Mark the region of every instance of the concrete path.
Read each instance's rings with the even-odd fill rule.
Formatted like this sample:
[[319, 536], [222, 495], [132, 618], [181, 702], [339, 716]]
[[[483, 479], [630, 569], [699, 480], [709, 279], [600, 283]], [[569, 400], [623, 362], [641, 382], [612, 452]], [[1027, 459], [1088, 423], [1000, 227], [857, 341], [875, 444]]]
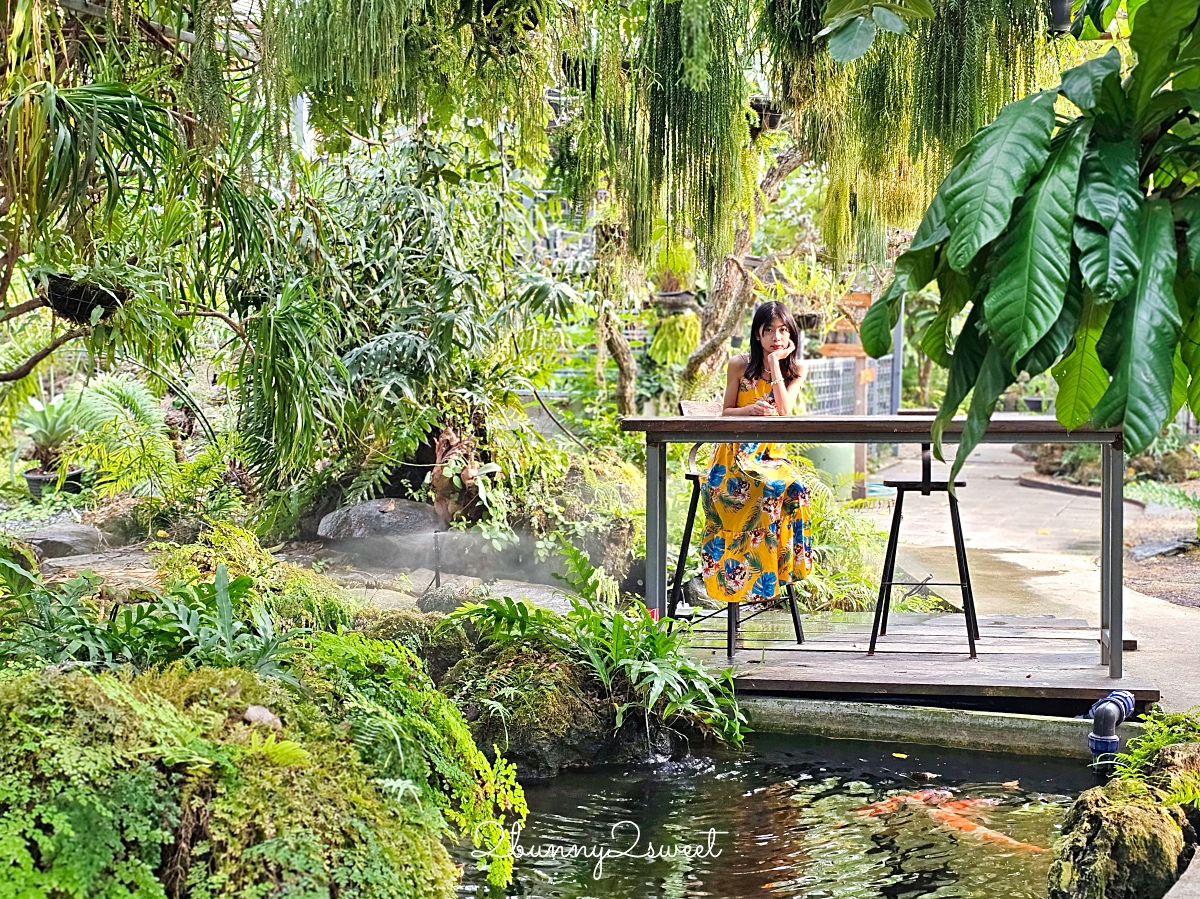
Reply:
[[[1043, 615], [1084, 618], [1099, 626], [1099, 583], [1100, 499], [1019, 486], [1016, 478], [1032, 466], [1012, 453], [1009, 445], [984, 445], [971, 457], [962, 474], [968, 485], [959, 489], [960, 504], [977, 607], [980, 614]], [[1125, 630], [1138, 638], [1139, 651], [1125, 653], [1126, 672], [1155, 681], [1161, 690], [1163, 707], [1175, 711], [1200, 705], [1200, 609], [1183, 607], [1125, 588]], [[946, 494], [925, 497], [911, 494], [906, 497], [899, 564], [918, 579], [932, 573], [934, 581], [957, 581]], [[870, 476], [869, 481], [920, 476], [919, 458], [904, 459]], [[891, 512], [890, 504], [877, 512], [882, 527], [887, 529]], [[1126, 522], [1143, 513], [1136, 505], [1125, 503]], [[934, 479], [947, 477], [948, 467], [934, 462]], [[942, 588], [949, 601], [958, 603], [954, 588]]]

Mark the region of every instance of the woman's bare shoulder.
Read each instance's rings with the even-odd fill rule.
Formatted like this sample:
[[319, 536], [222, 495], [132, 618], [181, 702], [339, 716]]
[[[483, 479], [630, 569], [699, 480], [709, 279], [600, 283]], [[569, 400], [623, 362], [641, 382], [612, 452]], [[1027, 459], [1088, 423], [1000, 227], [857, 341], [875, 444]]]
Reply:
[[732, 357], [729, 362], [729, 370], [737, 376], [741, 376], [747, 369], [749, 362], [749, 358], [748, 354], [739, 354]]

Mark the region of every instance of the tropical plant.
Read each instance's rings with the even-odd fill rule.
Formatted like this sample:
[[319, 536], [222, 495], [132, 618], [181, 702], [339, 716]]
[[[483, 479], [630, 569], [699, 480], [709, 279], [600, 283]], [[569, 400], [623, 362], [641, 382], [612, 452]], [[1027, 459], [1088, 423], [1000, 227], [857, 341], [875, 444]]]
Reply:
[[[178, 585], [164, 597], [132, 604], [113, 604], [103, 615], [95, 601], [102, 579], [86, 574], [55, 585], [46, 585], [36, 573], [25, 571], [23, 588], [5, 598], [0, 611], [0, 662], [81, 663], [97, 669], [129, 668], [138, 672], [180, 661], [188, 667], [238, 667], [288, 683], [296, 683], [286, 668], [286, 659], [296, 651], [295, 641], [304, 631], [277, 632], [271, 615], [260, 606], [252, 610], [253, 626], [249, 627], [238, 618], [234, 607], [241, 604], [252, 582], [249, 578], [229, 579], [224, 566], [219, 566], [213, 582]], [[0, 565], [14, 575], [23, 567], [0, 556]]]
[[77, 403], [70, 403], [65, 395], [59, 394], [46, 403], [35, 397], [30, 397], [26, 406], [18, 414], [17, 423], [30, 441], [32, 458], [38, 463], [38, 471], [47, 473], [58, 470], [62, 456], [69, 451], [71, 441], [79, 434], [80, 422]]
[[[940, 287], [939, 326], [970, 306], [949, 361], [949, 385], [933, 430], [940, 455], [942, 430], [968, 395], [972, 395], [954, 469], [958, 471], [988, 425], [997, 399], [1023, 370], [1032, 375], [1051, 369], [1058, 385], [1057, 416], [1065, 426], [1123, 427], [1127, 452], [1142, 451], [1186, 402], [1200, 410], [1200, 336], [1195, 267], [1200, 261], [1200, 208], [1189, 194], [1200, 160], [1192, 132], [1193, 90], [1200, 77], [1190, 63], [1200, 26], [1196, 4], [1175, 0], [1148, 0], [1132, 18], [1130, 44], [1137, 61], [1123, 81], [1118, 50], [1065, 72], [1058, 88], [1031, 95], [1008, 106], [961, 151], [928, 210], [884, 297], [871, 308], [861, 330], [865, 348], [876, 357], [890, 350], [890, 334], [903, 295], [936, 279]], [[1054, 105], [1061, 95], [1081, 112], [1059, 124]]]
[[640, 601], [626, 608], [617, 604], [617, 584], [565, 540], [560, 540], [567, 573], [562, 579], [571, 589], [571, 610], [564, 616], [553, 615], [523, 600], [493, 599], [460, 607], [447, 617], [451, 622], [471, 622], [492, 641], [524, 641], [549, 645], [586, 665], [616, 709], [616, 726], [620, 729], [630, 712], [642, 718], [649, 738], [652, 724], [690, 724], [732, 746], [742, 743], [745, 719], [734, 698], [731, 671], [715, 675], [687, 655], [687, 626], [670, 627], [654, 619]]

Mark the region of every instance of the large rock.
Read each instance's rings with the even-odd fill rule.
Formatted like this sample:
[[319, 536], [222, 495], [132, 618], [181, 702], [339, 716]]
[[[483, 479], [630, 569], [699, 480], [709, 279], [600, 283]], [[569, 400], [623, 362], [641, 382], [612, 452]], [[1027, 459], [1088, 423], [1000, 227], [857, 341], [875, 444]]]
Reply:
[[1056, 848], [1056, 858], [1049, 875], [1049, 899], [1161, 899], [1178, 879], [1186, 863], [1184, 830], [1188, 823], [1179, 809], [1157, 805], [1144, 787], [1119, 781], [1084, 792], [1072, 807], [1063, 824], [1063, 838]]
[[431, 505], [400, 499], [378, 499], [364, 502], [331, 512], [323, 517], [317, 529], [318, 536], [328, 540], [337, 540], [391, 537], [409, 537], [424, 536], [436, 531], [445, 531], [445, 524]]
[[85, 524], [63, 523], [44, 527], [30, 533], [22, 535], [21, 539], [34, 546], [44, 559], [49, 559], [90, 554], [95, 552], [100, 548], [102, 541], [102, 534], [96, 526]]
[[514, 764], [520, 777], [530, 779], [551, 777], [565, 770], [604, 764], [642, 763], [655, 756], [671, 754], [676, 748], [670, 732], [653, 724], [649, 735], [642, 715], [630, 714], [617, 729], [615, 707], [589, 669], [563, 651], [533, 635], [523, 640], [480, 644], [446, 672], [437, 686], [455, 701], [469, 723], [477, 744], [491, 757], [494, 748]]

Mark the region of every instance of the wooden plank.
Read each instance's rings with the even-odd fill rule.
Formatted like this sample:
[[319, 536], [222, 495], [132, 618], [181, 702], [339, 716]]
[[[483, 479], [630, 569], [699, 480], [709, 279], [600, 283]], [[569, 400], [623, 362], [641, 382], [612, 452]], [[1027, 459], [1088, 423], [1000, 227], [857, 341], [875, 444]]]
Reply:
[[1042, 698], [1089, 699], [1116, 686], [1133, 692], [1138, 701], [1158, 701], [1160, 691], [1152, 684], [1125, 677], [1116, 682], [1108, 676], [1107, 667], [1079, 654], [996, 655], [969, 661], [965, 652], [958, 656], [921, 653], [878, 653], [873, 657], [834, 653], [790, 654], [783, 660], [779, 652], [768, 652], [766, 663], [759, 663], [760, 652], [744, 651], [735, 658], [735, 685], [740, 692], [876, 694], [880, 695], [995, 696]]
[[[981, 654], [1032, 655], [1060, 656], [1064, 654], [1077, 654], [1091, 661], [1095, 660], [1098, 641], [1057, 642], [1052, 645], [1007, 644], [996, 641], [976, 641], [977, 652]], [[968, 655], [968, 644], [964, 633], [959, 642], [904, 642], [882, 636], [877, 644], [877, 653], [908, 654]], [[764, 646], [746, 646], [747, 651], [765, 651], [791, 654], [808, 652], [815, 653], [855, 653], [865, 655], [869, 647], [869, 637], [856, 642], [826, 642], [806, 641], [803, 645], [783, 644], [773, 641]], [[695, 647], [724, 650], [724, 644], [714, 644]]]

